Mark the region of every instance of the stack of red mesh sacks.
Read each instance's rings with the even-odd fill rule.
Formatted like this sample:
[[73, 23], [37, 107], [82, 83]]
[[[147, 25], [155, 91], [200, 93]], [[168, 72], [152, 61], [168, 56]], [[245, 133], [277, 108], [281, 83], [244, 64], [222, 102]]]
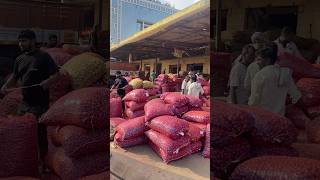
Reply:
[[190, 136], [187, 134], [189, 130], [187, 122], [183, 120], [173, 116], [174, 114], [172, 105], [167, 104], [161, 99], [157, 98], [150, 101], [146, 104], [145, 109], [146, 114], [145, 119], [148, 125], [151, 129], [145, 133], [149, 140], [149, 144], [154, 151], [162, 158], [165, 163], [182, 158], [190, 154], [191, 154]]
[[[320, 144], [320, 100], [320, 79], [304, 78], [297, 81], [297, 85], [302, 94], [302, 98], [301, 99], [304, 106], [303, 108], [297, 107], [299, 106], [291, 105], [287, 106], [287, 117], [291, 119], [296, 126], [300, 129], [300, 134], [307, 134], [306, 135], [305, 141], [298, 146], [301, 146], [318, 145]], [[311, 143], [313, 144], [306, 144]]]
[[119, 119], [117, 120], [113, 119], [112, 121], [114, 121], [111, 123], [118, 123], [120, 124], [114, 126], [116, 126], [114, 141], [115, 145], [119, 146], [123, 148], [126, 148], [147, 143], [148, 141], [145, 135], [144, 134], [148, 129], [148, 128], [145, 124], [144, 116], [140, 116], [142, 117], [132, 118], [134, 119], [124, 120], [124, 121]]
[[106, 89], [97, 87], [96, 88], [90, 87], [92, 88], [87, 88], [76, 90], [64, 96], [54, 103], [46, 113], [41, 117], [40, 122], [46, 124], [48, 127], [48, 131], [49, 151], [46, 158], [46, 165], [57, 175], [63, 179], [79, 179], [82, 177], [103, 172], [109, 169], [108, 150], [108, 143], [107, 138], [108, 132], [107, 127], [108, 123], [107, 118], [108, 110], [107, 112], [108, 93]]
[[253, 125], [253, 118], [242, 110], [240, 110], [237, 106], [225, 103], [218, 101], [213, 101], [213, 111], [212, 109], [213, 117], [212, 115], [213, 121], [212, 125], [211, 146], [212, 148], [210, 153], [213, 160], [210, 166], [211, 173], [216, 177], [224, 179], [228, 177], [231, 173], [233, 168], [237, 165], [238, 162], [241, 162], [248, 158], [250, 154], [250, 146], [248, 140], [242, 137], [243, 135], [251, 130]]
[[156, 84], [160, 86], [161, 88], [161, 92], [163, 93], [167, 92], [171, 92], [175, 91], [175, 89], [174, 84], [172, 79], [170, 79], [168, 75], [164, 74], [160, 74], [156, 80]]
[[145, 114], [144, 109], [144, 107], [149, 98], [149, 95], [147, 91], [143, 89], [135, 89], [127, 94], [123, 99], [125, 102], [125, 114], [127, 118], [131, 119], [142, 116]]
[[297, 156], [298, 154], [294, 149], [290, 147], [292, 143], [296, 141], [298, 132], [290, 120], [282, 116], [264, 110], [259, 108], [247, 106], [239, 106], [218, 101], [213, 101], [213, 120], [212, 151], [212, 155], [213, 161], [211, 169], [214, 175], [220, 178], [228, 178], [237, 165], [247, 159], [261, 156], [272, 155], [293, 156]]
[[172, 79], [173, 82], [175, 87], [175, 92], [180, 92], [181, 91], [181, 87], [182, 85], [183, 79], [178, 77], [178, 75], [174, 75]]

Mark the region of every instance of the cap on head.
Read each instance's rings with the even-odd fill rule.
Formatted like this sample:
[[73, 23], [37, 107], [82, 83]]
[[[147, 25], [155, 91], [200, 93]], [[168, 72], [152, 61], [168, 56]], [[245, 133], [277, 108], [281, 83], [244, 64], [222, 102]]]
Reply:
[[22, 31], [21, 31], [18, 37], [18, 39], [22, 39], [23, 38], [31, 40], [35, 40], [36, 38], [35, 32], [31, 30], [24, 30]]

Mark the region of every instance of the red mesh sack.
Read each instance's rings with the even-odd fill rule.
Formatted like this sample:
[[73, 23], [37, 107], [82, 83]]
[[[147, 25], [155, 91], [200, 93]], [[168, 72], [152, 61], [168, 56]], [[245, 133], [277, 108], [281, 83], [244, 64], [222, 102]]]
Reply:
[[97, 174], [106, 171], [109, 167], [109, 154], [104, 152], [100, 153], [91, 154], [86, 156], [83, 156], [77, 159], [68, 157], [64, 152], [65, 151], [61, 148], [57, 148], [57, 150], [52, 152], [48, 153], [46, 160], [46, 163], [49, 168], [56, 174], [60, 177], [67, 180], [72, 180], [79, 179], [82, 177], [89, 176], [87, 175]]
[[244, 179], [248, 180], [265, 179], [276, 179], [291, 180], [296, 179], [294, 180], [303, 179], [320, 179], [320, 161], [304, 158], [295, 157], [279, 156], [262, 156], [264, 157], [259, 157], [251, 159], [239, 165], [232, 174], [231, 180], [240, 180]]
[[183, 106], [181, 107], [177, 108], [179, 107], [175, 108], [174, 109], [174, 114], [180, 117], [185, 113], [188, 112], [189, 109], [188, 106]]
[[209, 86], [208, 82], [204, 79], [200, 77], [198, 77], [197, 80], [197, 82], [201, 84], [201, 86]]
[[210, 96], [210, 86], [203, 86], [204, 94], [206, 96]]
[[149, 96], [146, 90], [142, 89], [137, 89], [130, 91], [123, 99], [123, 100], [128, 101], [144, 102], [146, 102], [148, 100], [148, 96]]
[[187, 105], [189, 103], [189, 99], [184, 95], [178, 92], [171, 92], [173, 93], [168, 93], [163, 96], [161, 96], [161, 99], [163, 99], [165, 103], [170, 104], [171, 104], [176, 107], [181, 107]]
[[126, 119], [120, 118], [110, 118], [110, 125], [114, 128], [115, 128], [120, 124], [126, 121]]
[[302, 94], [302, 95], [301, 99], [305, 107], [306, 105], [307, 107], [320, 105], [320, 79], [316, 79], [304, 78], [305, 79], [300, 79], [297, 84], [297, 86], [301, 92]]
[[50, 136], [52, 141], [55, 146], [61, 146], [64, 141], [65, 143], [65, 141], [73, 136], [80, 136], [87, 133], [87, 130], [83, 128], [75, 126], [69, 125], [68, 126], [58, 127], [50, 126], [46, 129], [48, 129], [48, 136]]
[[108, 171], [107, 171], [97, 174], [92, 175], [81, 178], [80, 180], [109, 180], [110, 178], [110, 172]]
[[133, 87], [131, 85], [127, 85], [125, 88], [125, 94], [127, 94], [133, 90]]
[[21, 104], [22, 100], [22, 94], [20, 90], [15, 90], [6, 95], [0, 102], [0, 115], [4, 116], [9, 115], [16, 115], [18, 111], [19, 105]]
[[242, 106], [244, 110], [253, 115], [255, 120], [254, 127], [253, 131], [250, 134], [250, 138], [252, 143], [257, 145], [270, 144], [278, 144], [289, 145], [297, 140], [298, 131], [290, 120], [282, 116], [259, 108], [247, 106]]
[[169, 80], [169, 76], [165, 74], [161, 74], [157, 77], [157, 81], [163, 82], [167, 82]]
[[[117, 126], [116, 130], [117, 134], [120, 134], [115, 139], [118, 141], [123, 141], [124, 139], [128, 139], [136, 137], [142, 136], [147, 129], [148, 129], [145, 125], [144, 116], [128, 120], [124, 122]], [[120, 139], [117, 139], [118, 138]]]
[[199, 152], [202, 148], [202, 142], [200, 141], [195, 141], [197, 142], [193, 142], [189, 145], [191, 150], [191, 154], [193, 154]]
[[224, 147], [220, 148], [212, 148], [212, 160], [210, 164], [210, 168], [213, 173], [213, 176], [218, 177], [222, 179], [228, 179], [227, 177], [231, 174], [233, 170], [238, 164], [247, 159], [250, 155], [250, 144], [246, 141], [242, 139], [235, 139], [234, 142]]
[[146, 102], [142, 102], [140, 103], [133, 101], [126, 101], [125, 103], [127, 108], [130, 108], [131, 111], [144, 110], [144, 105], [145, 107]]
[[303, 157], [313, 159], [320, 160], [320, 144], [308, 143], [293, 143], [291, 146], [297, 151], [299, 152], [299, 157]]
[[148, 124], [148, 125], [151, 129], [160, 133], [174, 140], [186, 135], [189, 129], [189, 127], [188, 122], [185, 121], [181, 119], [177, 118], [173, 116], [169, 116], [165, 115], [167, 116], [160, 116], [153, 119]]
[[176, 153], [175, 154], [169, 153], [158, 146], [154, 143], [150, 141], [149, 140], [149, 144], [152, 149], [160, 156], [165, 163], [168, 163], [172, 161], [180, 159], [187, 156], [191, 154], [190, 146], [187, 146], [182, 148]]
[[57, 133], [57, 135], [53, 135], [52, 137], [52, 141], [58, 145], [61, 145], [64, 150], [66, 155], [70, 157], [74, 157], [76, 158], [81, 156], [98, 152], [107, 152], [108, 143], [106, 138], [107, 136], [107, 130], [101, 130], [89, 131], [85, 129], [79, 127], [71, 126], [65, 126], [61, 128], [57, 128], [57, 130], [53, 133]]
[[37, 121], [35, 117], [29, 114], [22, 116], [10, 117], [6, 118], [0, 117], [0, 142], [1, 146], [0, 151], [1, 154], [0, 159], [0, 177], [21, 176], [27, 176], [36, 177], [38, 173], [38, 157], [37, 128]]
[[241, 136], [243, 134], [248, 132], [252, 130], [254, 123], [254, 119], [252, 115], [235, 105], [226, 103], [219, 101], [213, 101], [212, 118], [213, 122], [212, 143], [215, 146], [226, 144], [228, 144], [231, 136], [231, 139]]
[[131, 119], [139, 117], [146, 115], [145, 114], [144, 110], [131, 111], [133, 110], [129, 109], [128, 107], [125, 111], [126, 116], [130, 119]]
[[157, 99], [149, 100], [151, 101], [147, 102], [144, 108], [145, 114], [145, 121], [148, 121], [156, 117], [166, 115], [174, 115], [174, 110], [172, 105], [166, 104], [165, 105], [164, 101], [158, 98]]
[[203, 107], [199, 108], [200, 107], [189, 107], [189, 111], [203, 111]]
[[178, 154], [180, 149], [189, 145], [190, 143], [190, 137], [188, 136], [184, 136], [178, 139], [174, 140], [173, 140], [168, 137], [153, 130], [150, 130], [146, 132], [145, 133], [149, 140], [153, 143], [158, 147], [164, 151], [165, 153], [170, 155], [174, 154]]
[[161, 84], [161, 87], [162, 93], [168, 92], [172, 92], [173, 91], [171, 85], [167, 84]]
[[206, 158], [210, 158], [210, 149], [211, 147], [210, 142], [211, 144], [210, 137], [210, 124], [208, 124], [206, 130], [206, 134], [205, 145], [202, 155]]
[[309, 107], [306, 109], [309, 116], [309, 117], [313, 119], [319, 117], [320, 115], [320, 106], [312, 106], [314, 107]]
[[265, 146], [258, 146], [252, 147], [251, 152], [252, 157], [266, 156], [270, 155], [275, 156], [287, 156], [298, 157], [299, 155], [298, 151], [297, 151], [293, 148], [289, 146], [272, 145], [269, 145]]
[[295, 126], [300, 129], [304, 129], [307, 121], [308, 122], [310, 120], [306, 115], [301, 109], [294, 105], [288, 105], [286, 108], [286, 117], [290, 119]]
[[205, 135], [206, 130], [207, 126], [206, 124], [197, 123], [193, 122], [188, 122], [189, 124], [190, 125], [198, 127], [200, 130], [201, 137], [204, 137]]
[[210, 114], [209, 112], [201, 111], [190, 111], [186, 113], [181, 117], [184, 119], [188, 121], [197, 122], [197, 123], [201, 123], [205, 124], [210, 123]]
[[212, 108], [208, 107], [202, 107], [201, 110], [206, 112], [210, 112], [210, 109]]
[[45, 50], [51, 57], [58, 66], [62, 66], [63, 65], [70, 60], [73, 56], [65, 51], [61, 48], [47, 48], [49, 49], [45, 49]]
[[315, 67], [310, 63], [304, 59], [302, 59], [292, 54], [284, 52], [278, 56], [279, 62], [278, 62], [281, 67], [285, 67], [289, 68], [293, 71], [293, 75], [294, 77], [303, 78], [320, 78], [320, 73], [319, 69]]
[[69, 125], [73, 125], [85, 128], [103, 128], [107, 127], [108, 123], [107, 118], [109, 112], [107, 110], [108, 93], [106, 93], [106, 88], [85, 88], [76, 90], [64, 96], [54, 103], [48, 111], [40, 118], [40, 122], [50, 126]]
[[144, 144], [148, 143], [148, 140], [146, 136], [144, 135], [140, 136], [127, 139], [123, 140], [120, 140], [120, 134], [117, 133], [115, 136], [115, 137], [114, 141], [116, 145], [122, 148], [126, 148], [130, 147]]
[[190, 123], [188, 123], [189, 127], [188, 135], [190, 136], [191, 140], [191, 142], [195, 142], [199, 141], [203, 136], [204, 138], [205, 132], [206, 131], [203, 131], [197, 126]]
[[122, 115], [122, 102], [121, 98], [110, 98], [110, 118], [115, 117], [121, 117]]
[[189, 95], [186, 95], [186, 98], [187, 96], [189, 102], [188, 105], [190, 107], [202, 107], [203, 103], [201, 99], [197, 97]]
[[114, 90], [111, 90], [110, 94], [110, 98], [116, 98], [120, 97], [118, 94], [116, 89], [112, 89]]
[[313, 120], [308, 123], [307, 124], [306, 129], [307, 137], [308, 141], [312, 143], [316, 143], [320, 144], [320, 118], [318, 118]]
[[147, 93], [148, 92], [150, 96], [156, 96], [159, 90], [156, 88], [150, 88], [152, 89], [147, 89]]
[[71, 78], [69, 74], [62, 74], [64, 75], [59, 75], [59, 80], [55, 81], [57, 82], [51, 86], [49, 90], [50, 92], [50, 102], [54, 102], [68, 93], [72, 90], [72, 86], [71, 85], [72, 83]]

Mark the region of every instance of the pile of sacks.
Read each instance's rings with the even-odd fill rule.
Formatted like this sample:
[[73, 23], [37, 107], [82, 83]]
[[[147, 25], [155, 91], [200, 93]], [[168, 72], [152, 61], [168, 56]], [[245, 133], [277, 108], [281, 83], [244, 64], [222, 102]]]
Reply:
[[[206, 144], [205, 151], [203, 154], [206, 157], [210, 157], [209, 153], [210, 141], [210, 125], [206, 125], [210, 123], [210, 113], [202, 111], [189, 111], [189, 105], [202, 107], [202, 103], [200, 99], [195, 97], [191, 98], [179, 93], [165, 93], [160, 98], [149, 101], [145, 107], [145, 119], [150, 130], [145, 133], [149, 140], [149, 144], [156, 153], [167, 163], [171, 161], [176, 160], [197, 152], [201, 150], [203, 145], [203, 138], [207, 132]], [[192, 102], [188, 99], [194, 100]]]
[[169, 76], [165, 74], [161, 74], [157, 77], [156, 82], [156, 83], [160, 88], [161, 86], [161, 91], [162, 93], [169, 92], [174, 92], [176, 90], [175, 85], [175, 84], [171, 78], [169, 78]]
[[108, 110], [107, 112], [108, 93], [105, 88], [93, 87], [76, 90], [64, 96], [54, 103], [48, 111], [41, 117], [40, 122], [46, 124], [48, 127], [48, 131], [49, 151], [46, 158], [46, 164], [55, 174], [64, 179], [78, 179], [82, 177], [103, 172], [109, 168], [108, 152], [107, 129], [108, 122], [107, 121]]
[[135, 89], [127, 94], [123, 99], [125, 102], [125, 115], [130, 119], [131, 119], [142, 116], [145, 114], [144, 109], [144, 107], [149, 98], [149, 95], [147, 91], [143, 89]]
[[213, 163], [211, 163], [211, 170], [214, 176], [224, 179], [229, 177], [237, 166], [244, 161], [251, 158], [270, 155], [293, 156], [298, 156], [298, 153], [290, 145], [297, 140], [298, 131], [291, 122], [290, 120], [284, 117], [261, 109], [247, 106], [238, 106], [218, 101], [213, 101], [213, 116], [214, 124], [213, 122], [212, 149], [212, 153]]

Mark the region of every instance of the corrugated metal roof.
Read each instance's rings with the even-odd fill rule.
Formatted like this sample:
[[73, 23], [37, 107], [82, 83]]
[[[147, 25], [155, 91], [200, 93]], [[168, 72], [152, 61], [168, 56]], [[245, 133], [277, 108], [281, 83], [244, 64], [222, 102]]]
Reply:
[[124, 60], [128, 59], [129, 53], [133, 54], [134, 59], [145, 59], [157, 57], [164, 58], [171, 58], [173, 57], [172, 53], [174, 48], [177, 48], [188, 51], [189, 54], [196, 53], [193, 55], [199, 55], [199, 53], [204, 53], [204, 47], [209, 46], [210, 40], [210, 0], [201, 0], [201, 1], [164, 19], [142, 31], [115, 45], [110, 48], [111, 53], [111, 57], [119, 58]]

